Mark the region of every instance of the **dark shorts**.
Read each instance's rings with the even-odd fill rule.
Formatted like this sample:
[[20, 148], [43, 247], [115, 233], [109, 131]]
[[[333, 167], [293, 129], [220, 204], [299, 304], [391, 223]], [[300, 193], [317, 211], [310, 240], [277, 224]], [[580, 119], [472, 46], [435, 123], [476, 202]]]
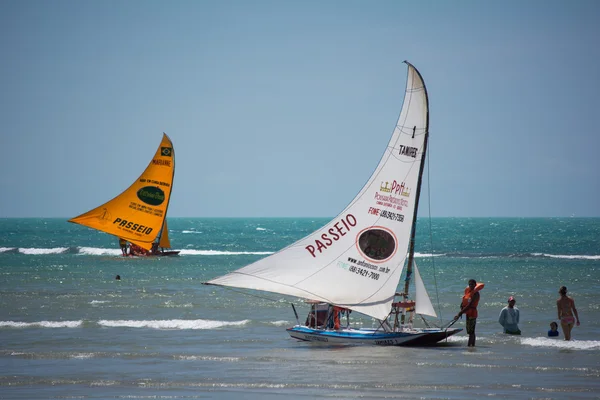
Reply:
[[476, 318], [471, 318], [467, 317], [466, 320], [466, 330], [467, 334], [474, 334], [475, 332], [476, 322]]

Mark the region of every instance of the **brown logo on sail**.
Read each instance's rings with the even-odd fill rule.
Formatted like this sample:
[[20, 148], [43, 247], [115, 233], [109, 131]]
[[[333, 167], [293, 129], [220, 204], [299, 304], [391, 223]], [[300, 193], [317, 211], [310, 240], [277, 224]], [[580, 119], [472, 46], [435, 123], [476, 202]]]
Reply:
[[104, 207], [99, 213], [97, 216], [98, 219], [100, 224], [104, 225], [111, 221], [112, 220], [112, 216], [108, 209]]
[[383, 227], [370, 227], [360, 233], [357, 243], [357, 246], [361, 253], [367, 258], [376, 262], [382, 262], [392, 257], [396, 253], [397, 248], [395, 235], [390, 231]]

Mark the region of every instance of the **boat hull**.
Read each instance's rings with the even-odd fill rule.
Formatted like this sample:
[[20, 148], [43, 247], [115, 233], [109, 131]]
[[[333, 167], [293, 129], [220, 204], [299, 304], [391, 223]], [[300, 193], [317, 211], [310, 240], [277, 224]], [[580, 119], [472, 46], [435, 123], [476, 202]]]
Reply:
[[302, 341], [306, 341], [331, 344], [352, 344], [367, 345], [390, 346], [426, 346], [433, 345], [461, 331], [461, 328], [439, 329], [418, 329], [401, 332], [385, 332], [366, 329], [353, 329], [327, 330], [315, 329], [300, 325], [297, 325], [287, 330], [291, 337]]
[[155, 257], [174, 256], [178, 256], [180, 252], [181, 251], [162, 251], [158, 253], [137, 254], [130, 254], [123, 256], [126, 257]]
[[163, 251], [158, 254], [155, 255], [157, 256], [175, 256], [179, 255], [180, 251]]

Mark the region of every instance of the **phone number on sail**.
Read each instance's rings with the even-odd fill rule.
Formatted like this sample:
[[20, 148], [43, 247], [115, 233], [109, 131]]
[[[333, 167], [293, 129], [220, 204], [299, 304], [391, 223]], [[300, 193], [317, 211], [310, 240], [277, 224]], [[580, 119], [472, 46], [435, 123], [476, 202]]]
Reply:
[[379, 273], [377, 273], [358, 267], [354, 266], [350, 266], [348, 270], [351, 272], [353, 272], [362, 276], [366, 276], [372, 279], [377, 280], [379, 279]]

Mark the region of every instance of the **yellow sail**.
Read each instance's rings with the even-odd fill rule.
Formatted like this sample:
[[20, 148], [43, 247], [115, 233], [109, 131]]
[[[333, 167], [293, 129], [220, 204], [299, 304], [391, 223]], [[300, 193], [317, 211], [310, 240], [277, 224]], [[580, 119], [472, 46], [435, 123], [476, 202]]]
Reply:
[[159, 247], [164, 248], [170, 248], [171, 246], [168, 234], [168, 230], [167, 221], [165, 218], [159, 242]]
[[167, 135], [163, 134], [162, 140], [151, 162], [139, 178], [127, 189], [116, 197], [106, 203], [68, 221], [83, 225], [124, 239], [145, 249], [150, 250], [154, 241], [166, 222], [166, 216], [172, 190], [175, 166], [175, 155], [172, 143]]

